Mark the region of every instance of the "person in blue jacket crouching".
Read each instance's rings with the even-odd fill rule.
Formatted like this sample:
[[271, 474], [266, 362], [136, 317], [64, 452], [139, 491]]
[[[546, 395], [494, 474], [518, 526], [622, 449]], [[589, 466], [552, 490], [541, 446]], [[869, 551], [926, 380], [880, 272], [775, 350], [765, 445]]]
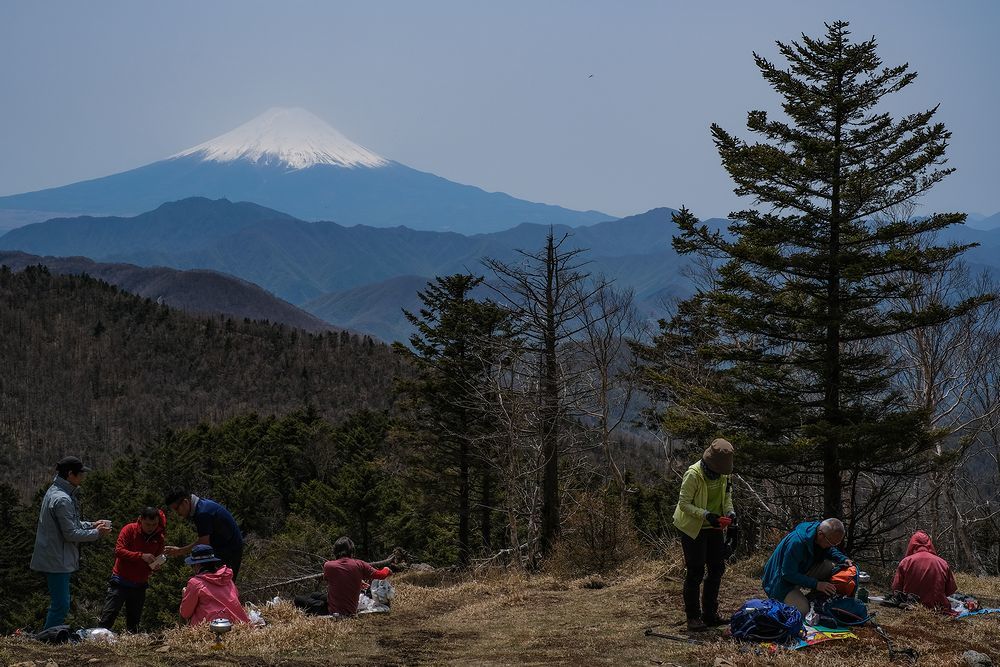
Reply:
[[770, 598], [795, 606], [805, 616], [809, 611], [809, 603], [801, 589], [809, 589], [832, 595], [837, 591], [831, 580], [836, 564], [852, 565], [850, 559], [836, 547], [845, 539], [845, 526], [839, 519], [831, 518], [823, 521], [805, 522], [799, 524], [780, 541], [765, 566], [762, 579], [764, 590]]

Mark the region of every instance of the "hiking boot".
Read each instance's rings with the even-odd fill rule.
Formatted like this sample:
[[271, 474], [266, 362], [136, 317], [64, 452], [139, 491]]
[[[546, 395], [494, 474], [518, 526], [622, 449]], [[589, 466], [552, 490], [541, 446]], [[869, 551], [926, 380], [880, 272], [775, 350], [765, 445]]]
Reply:
[[705, 615], [703, 621], [704, 625], [709, 628], [722, 626], [724, 625], [728, 625], [729, 621], [721, 617], [717, 614], [713, 614], [711, 615]]
[[703, 632], [708, 630], [708, 627], [702, 619], [698, 618], [693, 618], [687, 620], [687, 628], [689, 632]]

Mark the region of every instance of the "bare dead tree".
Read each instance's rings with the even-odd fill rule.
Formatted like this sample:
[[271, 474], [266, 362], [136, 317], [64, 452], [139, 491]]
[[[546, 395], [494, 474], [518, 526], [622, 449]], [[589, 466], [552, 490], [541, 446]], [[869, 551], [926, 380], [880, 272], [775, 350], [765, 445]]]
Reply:
[[595, 429], [609, 474], [614, 479], [623, 500], [627, 491], [625, 477], [621, 464], [614, 459], [613, 436], [627, 418], [635, 387], [635, 375], [631, 371], [635, 364], [635, 350], [627, 343], [640, 337], [641, 323], [635, 311], [633, 291], [619, 291], [601, 277], [595, 282], [603, 287], [594, 293], [580, 315], [583, 328], [579, 349], [579, 362], [584, 371], [581, 376], [583, 395], [579, 405], [580, 413]]
[[[934, 453], [944, 465], [930, 473], [925, 490], [930, 506], [930, 531], [935, 540], [950, 534], [958, 566], [965, 570], [983, 572], [983, 564], [976, 551], [971, 533], [971, 522], [962, 506], [977, 507], [975, 502], [962, 502], [960, 496], [969, 462], [980, 456], [1000, 413], [1000, 397], [996, 396], [997, 357], [1000, 352], [1000, 302], [994, 300], [949, 322], [908, 332], [899, 341], [901, 380], [913, 403], [927, 411], [929, 428], [940, 434]], [[945, 272], [922, 278], [921, 296], [912, 298], [914, 309], [925, 308], [936, 303], [950, 303], [972, 294], [996, 294], [996, 286], [987, 275], [973, 277], [966, 266], [956, 263]]]
[[602, 285], [586, 286], [590, 275], [581, 270], [586, 263], [582, 258], [583, 249], [570, 249], [563, 247], [570, 235], [556, 239], [550, 228], [543, 249], [531, 252], [518, 250], [522, 260], [517, 264], [486, 258], [483, 262], [494, 272], [498, 285], [493, 286], [499, 301], [508, 307], [516, 323], [514, 328], [528, 357], [534, 357], [535, 363], [526, 366], [534, 380], [524, 385], [536, 388], [537, 418], [534, 422], [540, 440], [543, 462], [540, 543], [541, 552], [546, 555], [551, 549], [560, 527], [560, 473], [559, 464], [563, 425], [569, 417], [566, 387], [575, 386], [565, 378], [565, 369], [575, 367], [564, 359], [568, 346], [582, 331], [581, 317], [589, 301]]

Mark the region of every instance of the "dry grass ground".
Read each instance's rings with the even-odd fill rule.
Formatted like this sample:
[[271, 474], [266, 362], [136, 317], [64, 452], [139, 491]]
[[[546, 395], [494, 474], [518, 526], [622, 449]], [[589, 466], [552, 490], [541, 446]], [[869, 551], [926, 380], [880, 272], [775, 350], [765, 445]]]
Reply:
[[[645, 636], [644, 629], [656, 625], [661, 632], [680, 634], [684, 632], [680, 593], [683, 566], [678, 559], [634, 563], [615, 577], [570, 579], [498, 571], [459, 579], [430, 573], [398, 576], [392, 614], [339, 622], [304, 617], [287, 603], [264, 610], [270, 624], [267, 628], [240, 628], [226, 637], [223, 651], [211, 650], [212, 639], [206, 629], [177, 628], [158, 635], [123, 637], [115, 645], [83, 644], [74, 646], [50, 647], [12, 638], [0, 639], [0, 664], [53, 661], [59, 665], [187, 666], [202, 665], [414, 665], [418, 664], [517, 665], [565, 664], [578, 665], [711, 665], [720, 657], [733, 666], [819, 665], [872, 667], [889, 664], [885, 643], [869, 628], [860, 629], [857, 641], [840, 641], [772, 656], [758, 655], [716, 633], [706, 636], [704, 646]], [[955, 622], [923, 610], [879, 609], [878, 619], [899, 646], [910, 646], [920, 651], [920, 666], [959, 666], [961, 653], [970, 648], [1000, 659], [1000, 616], [982, 616]], [[744, 562], [727, 572], [723, 590], [723, 611], [730, 611], [745, 599], [759, 594], [758, 563]], [[1000, 579], [959, 578], [960, 590], [1000, 598]]]

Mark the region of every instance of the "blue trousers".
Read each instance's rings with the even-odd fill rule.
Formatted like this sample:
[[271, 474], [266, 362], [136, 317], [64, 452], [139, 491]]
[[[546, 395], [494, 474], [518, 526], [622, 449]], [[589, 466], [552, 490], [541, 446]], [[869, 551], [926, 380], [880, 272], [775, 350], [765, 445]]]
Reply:
[[44, 629], [63, 624], [70, 608], [70, 579], [71, 573], [46, 573], [47, 585], [51, 600], [46, 619]]

